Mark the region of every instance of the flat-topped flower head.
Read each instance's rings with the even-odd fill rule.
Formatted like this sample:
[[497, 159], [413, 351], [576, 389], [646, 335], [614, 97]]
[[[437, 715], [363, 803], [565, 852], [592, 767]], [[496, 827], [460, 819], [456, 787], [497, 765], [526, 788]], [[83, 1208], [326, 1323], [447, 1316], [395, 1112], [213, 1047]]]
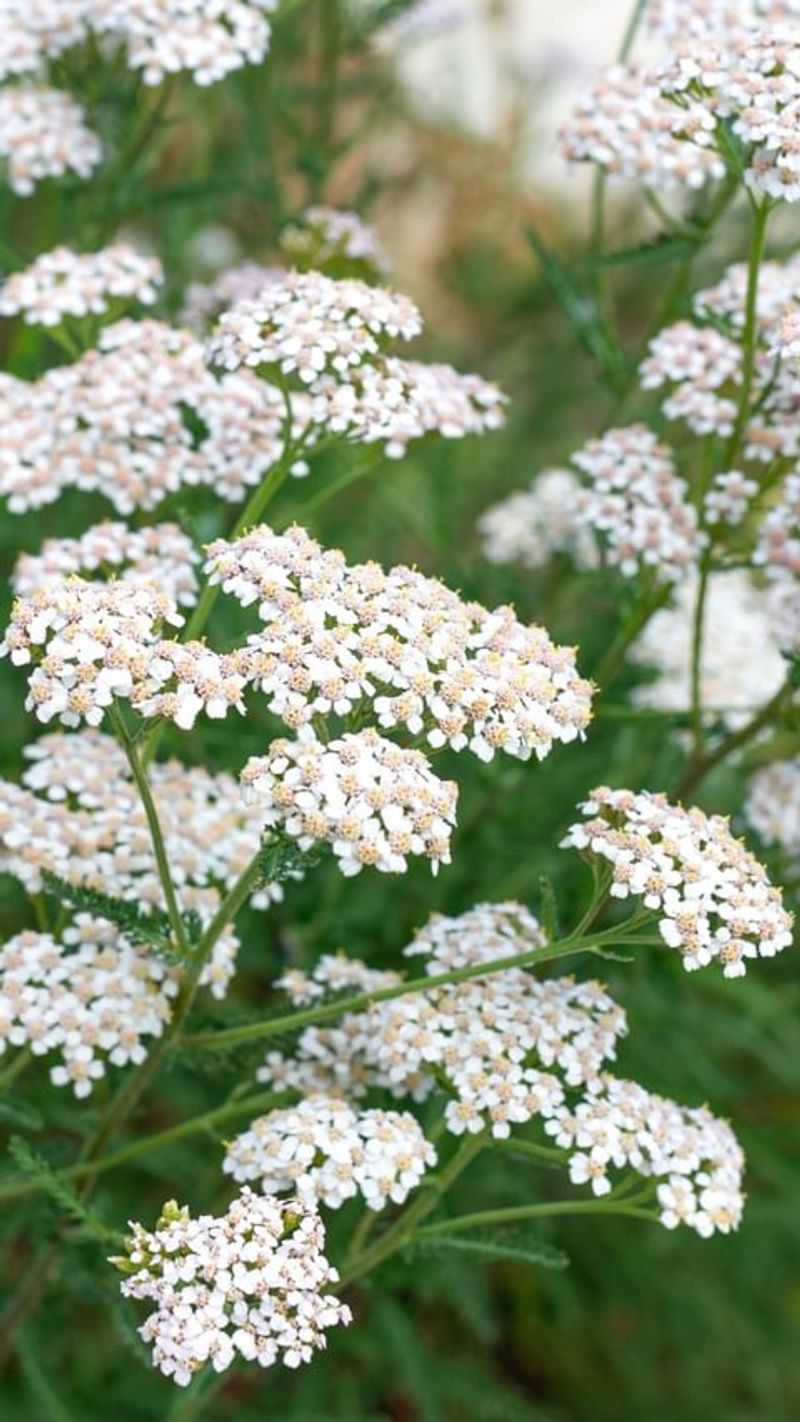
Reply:
[[602, 437], [591, 440], [571, 458], [588, 482], [576, 504], [587, 526], [599, 533], [608, 563], [618, 568], [624, 576], [633, 577], [643, 569], [652, 569], [662, 581], [679, 580], [697, 561], [704, 542], [695, 508], [689, 503], [686, 487], [679, 476], [671, 451], [643, 424], [608, 430]]
[[35, 1056], [57, 1056], [49, 1075], [56, 1086], [70, 1086], [79, 1099], [89, 1095], [109, 1064], [118, 1067], [144, 1061], [149, 1043], [161, 1035], [172, 1013], [172, 1000], [179, 989], [180, 971], [150, 951], [129, 941], [114, 924], [79, 912], [58, 939], [47, 933], [23, 932], [9, 939], [0, 950], [0, 1052], [8, 1045], [29, 1047]]
[[30, 267], [12, 274], [0, 287], [0, 315], [9, 316], [21, 314], [27, 325], [57, 326], [67, 317], [81, 318], [90, 315], [103, 315], [114, 305], [135, 302], [150, 305], [156, 300], [158, 288], [163, 278], [161, 265], [157, 258], [143, 256], [127, 243], [118, 243], [93, 253], [79, 254], [67, 247], [57, 247], [39, 257]]
[[[668, 20], [669, 50], [663, 62], [617, 64], [581, 99], [562, 133], [563, 150], [572, 161], [590, 161], [604, 168], [613, 179], [628, 179], [658, 190], [697, 189], [725, 175], [729, 148], [720, 136], [723, 124], [743, 144], [745, 181], [758, 196], [792, 202], [800, 200], [800, 167], [796, 139], [797, 115], [800, 98], [800, 37], [795, 23], [758, 23], [706, 25], [705, 16], [717, 7], [686, 5], [682, 34]], [[667, 8], [680, 27], [675, 5]]]
[[92, 9], [93, 0], [0, 0], [0, 81], [14, 75], [29, 74], [37, 71], [44, 61], [56, 57], [75, 44], [82, 42], [86, 35], [87, 22]]
[[267, 1368], [280, 1361], [291, 1369], [311, 1360], [315, 1351], [324, 1348], [328, 1329], [351, 1322], [350, 1310], [327, 1290], [339, 1278], [324, 1254], [325, 1231], [317, 1212], [307, 1202], [256, 1195], [246, 1186], [222, 1216], [191, 1216], [189, 1210], [168, 1202], [153, 1232], [133, 1221], [125, 1255], [112, 1260], [124, 1275], [120, 1288], [125, 1296], [156, 1304], [139, 1331], [152, 1350], [153, 1364], [180, 1386], [187, 1386], [195, 1373], [209, 1363], [217, 1373], [226, 1370], [238, 1357]]
[[241, 301], [255, 299], [268, 284], [283, 281], [286, 275], [284, 268], [247, 260], [223, 270], [211, 280], [193, 282], [187, 287], [181, 318], [183, 324], [195, 331], [205, 333], [208, 327], [215, 324], [224, 311], [235, 306]]
[[569, 1175], [575, 1184], [590, 1184], [594, 1195], [603, 1196], [612, 1189], [613, 1171], [632, 1170], [655, 1182], [660, 1222], [670, 1230], [683, 1223], [702, 1237], [737, 1229], [742, 1217], [744, 1155], [730, 1124], [714, 1116], [705, 1108], [686, 1108], [635, 1083], [605, 1074], [590, 1085], [584, 1097], [574, 1106], [563, 1106], [545, 1125], [545, 1130], [570, 1152]]
[[581, 569], [595, 568], [599, 561], [598, 545], [582, 511], [582, 486], [576, 474], [570, 469], [551, 469], [542, 471], [528, 489], [516, 491], [487, 509], [478, 521], [484, 555], [491, 562], [501, 564], [518, 562], [525, 567], [536, 569], [543, 567], [556, 555], [565, 554]]
[[241, 775], [247, 801], [261, 807], [265, 826], [276, 827], [293, 838], [304, 851], [322, 841], [330, 844], [342, 873], [351, 877], [367, 865], [392, 874], [405, 872], [409, 855], [427, 857], [433, 870], [450, 862], [450, 835], [455, 820], [457, 785], [436, 777], [422, 752], [401, 748], [369, 729], [323, 743], [311, 738], [300, 741], [274, 740], [266, 756], [250, 758]]
[[780, 890], [774, 887], [762, 865], [731, 832], [726, 817], [706, 815], [702, 810], [671, 805], [664, 795], [599, 787], [581, 807], [585, 819], [572, 826], [562, 844], [604, 859], [612, 868], [611, 896], [642, 898], [645, 907], [658, 914], [658, 928], [666, 944], [680, 952], [686, 970], [698, 969], [718, 959], [727, 977], [744, 975], [748, 959], [773, 956], [792, 943], [793, 916], [784, 908]]
[[77, 726], [83, 721], [97, 727], [116, 696], [130, 697], [165, 624], [180, 626], [183, 620], [171, 599], [151, 585], [122, 581], [104, 584], [73, 578], [44, 586], [30, 596], [16, 601], [0, 654], [9, 655], [15, 665], [32, 665], [26, 709], [34, 710], [38, 719], [46, 722], [56, 717], [66, 726]]
[[310, 387], [325, 373], [343, 377], [353, 368], [378, 356], [387, 342], [397, 339], [411, 340], [422, 331], [421, 316], [411, 299], [385, 288], [373, 287], [356, 279], [333, 280], [319, 272], [288, 272], [284, 280], [268, 284], [256, 298], [239, 303], [223, 315], [208, 344], [211, 361], [230, 371], [244, 367], [273, 369]]
[[228, 1144], [222, 1169], [240, 1184], [257, 1182], [265, 1194], [276, 1195], [292, 1190], [303, 1200], [337, 1209], [347, 1200], [360, 1194], [369, 1210], [381, 1211], [389, 1203], [401, 1205], [436, 1162], [436, 1153], [414, 1116], [407, 1112], [357, 1109], [340, 1098], [314, 1095], [290, 1107], [269, 1112], [251, 1123], [248, 1129]]
[[[707, 582], [703, 608], [699, 684], [704, 719], [734, 728], [746, 723], [784, 684], [789, 670], [778, 625], [778, 610], [773, 606], [771, 594], [756, 585], [746, 568], [712, 573]], [[639, 705], [688, 714], [691, 708], [694, 659], [694, 630], [698, 588], [696, 578], [688, 578], [676, 587], [672, 605], [658, 609], [629, 651], [630, 660], [654, 673], [652, 679], [634, 689], [633, 700]]]
[[277, 8], [276, 0], [158, 0], [95, 0], [91, 13], [92, 24], [98, 32], [124, 43], [128, 67], [141, 72], [144, 84], [157, 85], [170, 75], [187, 71], [196, 85], [212, 85], [244, 65], [261, 63], [268, 51], [271, 31], [267, 16]]
[[28, 597], [45, 587], [77, 575], [114, 576], [131, 583], [151, 584], [179, 605], [193, 605], [198, 589], [194, 569], [198, 556], [190, 539], [177, 524], [167, 522], [135, 530], [120, 522], [106, 522], [91, 527], [78, 538], [50, 538], [45, 540], [37, 554], [21, 553], [11, 578], [13, 590], [21, 597]]
[[[0, 415], [5, 433], [0, 458], [0, 491], [14, 514], [55, 501], [68, 487], [103, 494], [121, 515], [155, 508], [166, 496], [191, 487], [210, 487], [218, 497], [236, 502], [284, 452], [287, 416], [281, 391], [246, 370], [217, 379], [205, 363], [202, 346], [190, 332], [149, 319], [118, 321], [101, 331], [98, 349], [89, 350], [72, 364], [53, 368], [36, 381], [0, 379]], [[292, 434], [298, 436], [309, 413], [301, 396], [293, 401]], [[305, 474], [307, 466], [299, 459], [291, 472]]]
[[[597, 982], [577, 982], [571, 977], [541, 981], [523, 967], [488, 968], [511, 958], [534, 956], [545, 940], [536, 918], [518, 903], [483, 904], [455, 918], [435, 915], [407, 948], [408, 957], [424, 956], [428, 975], [486, 963], [487, 975], [374, 1004], [365, 1011], [345, 1013], [335, 1027], [306, 1027], [291, 1058], [271, 1054], [258, 1076], [275, 1088], [359, 1099], [374, 1088], [421, 1102], [445, 1086], [444, 1124], [453, 1135], [490, 1129], [497, 1138], [507, 1138], [513, 1125], [550, 1115], [563, 1104], [566, 1090], [591, 1081], [614, 1054], [617, 1040], [626, 1030], [625, 1015]], [[306, 1001], [319, 972], [315, 968], [300, 984]], [[369, 992], [389, 984], [383, 982], [364, 985]]]
[[468, 749], [487, 761], [498, 749], [522, 759], [546, 756], [556, 742], [568, 743], [581, 736], [590, 718], [592, 687], [577, 675], [574, 649], [556, 646], [542, 628], [522, 625], [508, 606], [490, 610], [466, 601], [439, 582], [402, 565], [386, 572], [375, 563], [349, 566], [340, 552], [324, 549], [297, 526], [280, 535], [263, 525], [230, 544], [222, 539], [208, 546], [209, 578], [246, 606], [256, 605], [265, 627], [250, 639], [253, 678], [268, 696], [271, 709], [293, 728], [307, 727], [315, 715], [344, 715], [367, 700], [381, 729], [404, 727], [413, 735], [425, 734], [430, 746]]
[[37, 183], [47, 178], [57, 178], [70, 174], [87, 179], [101, 161], [102, 153], [99, 137], [86, 125], [84, 110], [70, 95], [60, 90], [32, 83], [0, 88], [0, 167], [4, 168], [8, 185], [19, 196], [31, 195]]

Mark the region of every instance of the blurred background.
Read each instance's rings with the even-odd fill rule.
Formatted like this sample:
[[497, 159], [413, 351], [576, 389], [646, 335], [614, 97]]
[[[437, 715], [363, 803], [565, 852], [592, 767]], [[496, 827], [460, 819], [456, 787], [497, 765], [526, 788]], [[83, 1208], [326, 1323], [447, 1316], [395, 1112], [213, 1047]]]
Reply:
[[[598, 271], [587, 255], [587, 175], [570, 175], [557, 151], [556, 127], [576, 93], [617, 50], [628, 12], [625, 0], [467, 0], [427, 5], [370, 30], [367, 1], [340, 18], [333, 72], [317, 5], [287, 6], [268, 61], [206, 92], [183, 87], [172, 96], [159, 143], [117, 179], [109, 196], [115, 227], [163, 256], [168, 272], [167, 310], [178, 319], [187, 286], [244, 259], [274, 260], [279, 231], [310, 200], [356, 209], [375, 224], [393, 262], [393, 282], [419, 301], [427, 322], [419, 353], [496, 379], [512, 397], [507, 427], [480, 440], [419, 445], [326, 501], [318, 496], [341, 477], [347, 455], [324, 455], [308, 481], [283, 489], [274, 521], [295, 518], [354, 558], [410, 562], [490, 604], [512, 600], [523, 618], [580, 647], [580, 667], [589, 676], [617, 630], [625, 593], [608, 580], [556, 561], [537, 574], [485, 562], [475, 525], [482, 510], [609, 425], [642, 413], [600, 360], [582, 318]], [[796, 1422], [800, 1414], [800, 989], [792, 953], [732, 983], [709, 971], [687, 979], [674, 954], [649, 954], [631, 962], [578, 965], [584, 976], [601, 972], [627, 1010], [632, 1028], [616, 1069], [659, 1091], [730, 1116], [748, 1152], [750, 1201], [738, 1237], [707, 1240], [618, 1220], [565, 1222], [547, 1236], [570, 1257], [562, 1273], [509, 1264], [485, 1268], [453, 1254], [391, 1264], [355, 1296], [358, 1325], [330, 1342], [328, 1355], [297, 1375], [242, 1373], [208, 1407], [213, 1422], [271, 1416], [283, 1422], [603, 1422]], [[452, 867], [433, 880], [420, 868], [396, 882], [369, 874], [348, 882], [324, 862], [266, 919], [253, 919], [232, 996], [213, 1020], [240, 1021], [265, 1008], [277, 969], [340, 948], [380, 965], [396, 963], [412, 931], [433, 910], [456, 913], [483, 899], [518, 898], [536, 908], [543, 874], [553, 878], [564, 924], [573, 922], [586, 887], [578, 860], [557, 847], [577, 803], [596, 782], [659, 790], [673, 783], [682, 753], [660, 722], [630, 715], [625, 693], [642, 672], [626, 670], [603, 699], [586, 745], [557, 751], [542, 765], [460, 763], [461, 811]], [[119, 1361], [138, 1352], [130, 1314], [78, 1264], [65, 1273], [26, 1338], [22, 1367], [0, 1398], [4, 1422], [148, 1422], [168, 1415], [165, 1385], [144, 1366]], [[204, 1203], [218, 1190], [219, 1142], [202, 1137], [103, 1180], [96, 1207], [111, 1222], [154, 1216], [166, 1193]], [[31, 256], [61, 240], [79, 241], [97, 198], [87, 189], [46, 186], [25, 204], [2, 196], [0, 230], [11, 247]], [[675, 250], [602, 268], [613, 288], [624, 356], [632, 362], [686, 251]], [[256, 1061], [181, 1061], [139, 1123], [148, 1131], [204, 1109]], [[18, 551], [107, 515], [108, 507], [76, 494], [32, 517], [0, 519], [0, 551], [7, 574]], [[566, 1187], [530, 1165], [491, 1160], [463, 1182], [458, 1207], [552, 1196]], [[203, 720], [180, 754], [237, 768], [276, 729], [256, 703], [236, 729]], [[16, 776], [31, 726], [23, 712], [24, 677], [2, 663], [3, 773]], [[635, 193], [620, 193], [611, 203], [610, 250], [643, 251], [654, 230]], [[40, 335], [16, 328], [2, 332], [5, 356], [30, 376], [61, 357]], [[688, 287], [715, 276], [742, 244], [733, 218], [715, 248], [687, 271]], [[728, 769], [706, 782], [702, 804], [735, 812], [742, 799], [742, 771]], [[52, 1153], [67, 1158], [91, 1108], [62, 1102]], [[123, 135], [129, 115], [110, 78], [97, 106], [112, 141]], [[204, 539], [221, 530], [217, 512], [199, 496], [179, 512]], [[0, 880], [4, 926], [13, 932], [27, 923], [25, 906], [11, 881]], [[61, 1325], [78, 1310], [84, 1342], [77, 1356], [65, 1356]], [[37, 1371], [44, 1348], [50, 1373], [64, 1382], [59, 1411]], [[26, 1222], [46, 1229], [48, 1204], [31, 1203]], [[215, 634], [224, 639], [226, 611], [219, 611]]]

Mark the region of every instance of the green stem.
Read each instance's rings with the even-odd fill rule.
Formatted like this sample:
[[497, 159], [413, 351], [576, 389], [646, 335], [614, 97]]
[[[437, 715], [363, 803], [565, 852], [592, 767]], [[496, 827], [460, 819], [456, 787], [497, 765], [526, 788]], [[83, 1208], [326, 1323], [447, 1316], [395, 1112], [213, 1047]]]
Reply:
[[146, 772], [140, 761], [139, 752], [128, 731], [121, 708], [113, 704], [109, 710], [110, 719], [127, 758], [146, 816], [160, 881], [164, 895], [167, 912], [176, 943], [185, 957], [190, 954], [190, 945], [181, 916], [157, 810], [150, 788]]
[[725, 455], [724, 470], [729, 471], [735, 468], [740, 455], [750, 413], [750, 407], [755, 374], [758, 345], [757, 302], [760, 271], [765, 252], [768, 224], [771, 208], [770, 201], [766, 198], [763, 202], [753, 204], [753, 223], [748, 262], [748, 274], [745, 304], [745, 318], [742, 336], [742, 371], [740, 392], [734, 428]]
[[691, 653], [691, 697], [690, 720], [695, 758], [703, 755], [704, 738], [702, 692], [702, 661], [705, 614], [710, 575], [710, 559], [705, 549], [701, 561], [699, 580], [693, 618]]
[[341, 1283], [346, 1284], [370, 1271], [404, 1246], [416, 1230], [417, 1226], [437, 1205], [442, 1196], [488, 1143], [486, 1133], [483, 1131], [466, 1139], [443, 1169], [424, 1183], [412, 1203], [386, 1232], [370, 1247], [346, 1261], [341, 1271]]
[[468, 1214], [427, 1226], [415, 1231], [415, 1239], [435, 1238], [458, 1231], [476, 1229], [489, 1225], [513, 1223], [559, 1215], [592, 1214], [621, 1215], [656, 1222], [658, 1217], [651, 1211], [644, 1209], [629, 1201], [618, 1203], [614, 1200], [591, 1199], [574, 1201], [560, 1201], [514, 1207], [501, 1208]]
[[656, 935], [627, 936], [624, 925], [582, 938], [571, 937], [549, 945], [488, 962], [468, 965], [462, 968], [408, 980], [386, 988], [323, 1004], [263, 1021], [226, 1029], [197, 1033], [185, 1038], [183, 1044], [188, 1048], [221, 1049], [286, 1033], [299, 1031], [306, 1027], [333, 1020], [347, 1013], [364, 1011], [376, 1004], [415, 993], [488, 976], [493, 973], [514, 968], [533, 967], [581, 952], [588, 952], [612, 943], [627, 945], [661, 943]]
[[[59, 1180], [75, 1180], [113, 1170], [141, 1156], [150, 1154], [189, 1136], [217, 1127], [226, 1121], [267, 1111], [287, 1102], [287, 1093], [262, 1092], [235, 1100], [130, 1143], [106, 1155], [81, 1161], [53, 1172], [53, 1176]], [[16, 1200], [35, 1194], [46, 1187], [46, 1182], [34, 1178], [18, 1181], [0, 1184], [0, 1203]]]
[[629, 648], [654, 614], [666, 603], [672, 591], [668, 586], [643, 597], [636, 603], [623, 623], [617, 636], [606, 651], [592, 675], [592, 680], [601, 690], [612, 683], [621, 667]]
[[27, 1067], [32, 1060], [33, 1055], [30, 1047], [24, 1047], [18, 1051], [12, 1062], [0, 1074], [0, 1090], [4, 1091]]
[[550, 1166], [564, 1166], [568, 1160], [567, 1152], [557, 1147], [550, 1147], [536, 1143], [511, 1137], [504, 1140], [495, 1141], [495, 1147], [512, 1155], [529, 1157], [541, 1164], [546, 1164]]

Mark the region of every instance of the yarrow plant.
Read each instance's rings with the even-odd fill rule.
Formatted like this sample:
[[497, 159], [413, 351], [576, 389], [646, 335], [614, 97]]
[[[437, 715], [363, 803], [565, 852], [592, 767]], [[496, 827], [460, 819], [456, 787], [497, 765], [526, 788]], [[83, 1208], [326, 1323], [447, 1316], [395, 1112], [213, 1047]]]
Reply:
[[[586, 957], [663, 973], [718, 964], [729, 979], [790, 948], [794, 917], [778, 883], [800, 840], [798, 757], [778, 758], [794, 731], [800, 625], [800, 268], [796, 254], [766, 259], [771, 214], [800, 197], [800, 20], [791, 5], [639, 3], [619, 62], [579, 104], [562, 137], [567, 158], [596, 167], [591, 293], [566, 302], [615, 389], [613, 418], [479, 518], [485, 565], [470, 557], [442, 581], [424, 536], [415, 543], [421, 564], [372, 557], [370, 521], [345, 504], [337, 549], [316, 512], [359, 478], [402, 507], [431, 447], [458, 469], [473, 440], [502, 430], [509, 400], [496, 382], [434, 358], [416, 300], [385, 282], [392, 262], [367, 218], [327, 202], [341, 83], [354, 106], [342, 52], [379, 53], [442, 7], [323, 6], [317, 45], [305, 54], [292, 7], [267, 0], [0, 1], [0, 153], [13, 206], [53, 179], [65, 230], [41, 250], [16, 254], [0, 285], [10, 359], [0, 378], [0, 498], [20, 541], [0, 655], [27, 726], [16, 775], [9, 754], [0, 783], [0, 866], [15, 895], [11, 927], [0, 947], [0, 1114], [28, 1133], [52, 1125], [44, 1151], [17, 1135], [0, 1200], [19, 1209], [22, 1283], [0, 1322], [0, 1347], [31, 1376], [28, 1334], [69, 1249], [93, 1248], [92, 1285], [139, 1354], [187, 1394], [192, 1418], [231, 1369], [313, 1366], [346, 1325], [370, 1330], [366, 1276], [408, 1278], [416, 1258], [436, 1249], [514, 1256], [508, 1226], [594, 1212], [708, 1236], [736, 1231], [745, 1212], [745, 1156], [733, 1126], [695, 1097], [685, 1104], [615, 1068], [639, 1030], [624, 1008], [625, 971], [584, 972]], [[149, 213], [187, 196], [150, 181], [190, 91], [263, 63], [274, 40], [280, 62], [307, 64], [292, 92], [292, 182], [281, 183], [282, 141], [259, 131], [254, 146], [271, 146], [267, 178], [243, 183], [276, 227], [253, 256], [235, 249], [211, 270], [149, 240]], [[667, 308], [633, 356], [615, 331], [604, 253], [606, 178], [642, 185], [667, 234], [644, 245], [642, 261], [677, 242], [693, 249]], [[620, 629], [597, 661], [526, 611], [477, 592], [520, 562], [535, 589], [560, 566], [585, 604], [621, 608]], [[594, 790], [582, 759], [604, 716], [662, 726], [674, 781], [627, 748]], [[749, 252], [692, 295], [692, 259], [738, 196], [751, 215]], [[472, 836], [522, 794], [521, 830], [488, 867], [497, 894], [478, 892]], [[757, 753], [745, 800], [726, 817], [693, 801], [747, 750]], [[149, 1183], [115, 1215], [96, 1183], [138, 1160]], [[39, 1202], [66, 1212], [38, 1252], [28, 1236]], [[550, 813], [555, 773], [574, 765], [568, 810]], [[160, 1149], [203, 1136], [203, 1171]], [[667, 53], [640, 61], [630, 53], [642, 21]], [[240, 90], [252, 123], [262, 91], [242, 73]], [[405, 874], [415, 932], [390, 895]], [[569, 286], [553, 255], [537, 246], [557, 289]], [[313, 124], [300, 111], [317, 62]], [[473, 1209], [460, 1211], [461, 1175], [470, 1170]], [[620, 706], [605, 694], [627, 672]], [[526, 1255], [549, 1262], [542, 1239]]]

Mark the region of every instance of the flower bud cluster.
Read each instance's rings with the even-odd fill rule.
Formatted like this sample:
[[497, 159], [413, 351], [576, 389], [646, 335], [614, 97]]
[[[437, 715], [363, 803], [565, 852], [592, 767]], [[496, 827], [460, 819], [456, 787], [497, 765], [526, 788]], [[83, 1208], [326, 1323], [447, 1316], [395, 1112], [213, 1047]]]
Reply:
[[792, 943], [793, 916], [783, 907], [781, 892], [772, 885], [765, 869], [731, 832], [727, 818], [707, 815], [696, 806], [689, 809], [671, 805], [664, 795], [599, 787], [582, 806], [585, 820], [572, 826], [562, 843], [605, 860], [612, 868], [612, 897], [641, 897], [645, 907], [658, 914], [658, 928], [666, 944], [680, 952], [686, 970], [695, 970], [718, 958], [726, 977], [743, 976], [748, 959], [773, 956]]
[[741, 1219], [744, 1202], [742, 1183], [745, 1156], [729, 1124], [713, 1116], [706, 1108], [686, 1108], [635, 1083], [604, 1075], [590, 1085], [584, 1098], [573, 1108], [564, 1106], [543, 1127], [561, 1147], [571, 1151], [570, 1177], [575, 1184], [590, 1183], [595, 1196], [607, 1194], [612, 1187], [609, 1171], [630, 1169], [655, 1182], [661, 1224], [670, 1229], [684, 1223], [703, 1238], [737, 1229]]
[[252, 1122], [249, 1128], [228, 1145], [222, 1169], [240, 1184], [257, 1181], [265, 1194], [275, 1195], [292, 1190], [304, 1201], [337, 1209], [347, 1200], [361, 1194], [369, 1210], [380, 1211], [390, 1203], [401, 1205], [436, 1161], [436, 1153], [414, 1116], [406, 1112], [355, 1109], [340, 1098], [313, 1095], [294, 1106], [272, 1111]]
[[157, 258], [143, 256], [128, 244], [122, 242], [93, 253], [80, 254], [62, 246], [41, 255], [30, 267], [12, 274], [0, 287], [0, 316], [22, 315], [27, 325], [59, 326], [66, 316], [78, 318], [107, 313], [110, 304], [135, 302], [150, 305], [156, 300], [158, 287], [163, 279], [161, 264]]
[[351, 1322], [350, 1310], [326, 1290], [339, 1278], [324, 1254], [325, 1234], [319, 1215], [301, 1200], [283, 1201], [255, 1194], [246, 1186], [222, 1216], [195, 1216], [169, 1202], [152, 1232], [133, 1222], [125, 1256], [112, 1260], [125, 1276], [120, 1287], [124, 1296], [150, 1301], [157, 1305], [139, 1330], [145, 1342], [153, 1345], [153, 1364], [183, 1387], [209, 1362], [217, 1373], [224, 1371], [239, 1357], [267, 1368], [279, 1361], [292, 1368], [311, 1360], [314, 1352], [325, 1347], [327, 1329]]
[[[271, 1053], [258, 1077], [278, 1089], [359, 1097], [372, 1088], [388, 1089], [394, 1096], [423, 1100], [443, 1085], [449, 1096], [444, 1112], [447, 1129], [454, 1134], [490, 1129], [497, 1138], [507, 1137], [513, 1125], [549, 1115], [564, 1102], [565, 1089], [589, 1082], [615, 1053], [616, 1042], [626, 1029], [625, 1014], [596, 982], [578, 983], [571, 977], [540, 981], [522, 968], [510, 967], [463, 981], [374, 1004], [364, 1011], [345, 1014], [334, 1027], [308, 1026], [300, 1036], [293, 1059]], [[535, 952], [544, 942], [538, 921], [518, 903], [481, 905], [454, 919], [436, 915], [405, 950], [410, 956], [423, 955], [428, 975], [474, 965], [493, 963]]]
[[543, 628], [519, 624], [509, 607], [489, 610], [464, 600], [440, 583], [402, 565], [386, 572], [374, 563], [349, 566], [339, 551], [325, 550], [297, 526], [280, 535], [262, 525], [231, 544], [221, 539], [209, 546], [207, 569], [211, 579], [247, 607], [256, 603], [265, 628], [250, 639], [253, 677], [269, 697], [271, 709], [293, 728], [306, 727], [316, 715], [346, 714], [368, 699], [382, 730], [404, 726], [413, 735], [425, 734], [430, 746], [469, 750], [488, 761], [497, 749], [522, 759], [547, 756], [555, 742], [568, 743], [581, 735], [590, 718], [591, 686], [576, 674], [574, 650], [554, 645]]
[[303, 211], [299, 220], [285, 229], [281, 236], [281, 246], [291, 260], [299, 266], [321, 268], [333, 263], [344, 263], [366, 269], [368, 273], [383, 276], [387, 275], [391, 265], [374, 228], [356, 213], [323, 205], [312, 205]]
[[388, 873], [406, 872], [408, 855], [428, 857], [433, 871], [450, 862], [450, 833], [456, 817], [457, 785], [436, 778], [425, 756], [419, 751], [401, 748], [369, 728], [325, 743], [312, 739], [293, 742], [283, 739], [274, 740], [266, 756], [250, 758], [241, 774], [246, 801], [259, 806], [266, 826], [277, 826], [296, 841], [301, 849], [309, 849], [319, 842], [330, 843], [343, 875], [354, 876], [366, 865]]

